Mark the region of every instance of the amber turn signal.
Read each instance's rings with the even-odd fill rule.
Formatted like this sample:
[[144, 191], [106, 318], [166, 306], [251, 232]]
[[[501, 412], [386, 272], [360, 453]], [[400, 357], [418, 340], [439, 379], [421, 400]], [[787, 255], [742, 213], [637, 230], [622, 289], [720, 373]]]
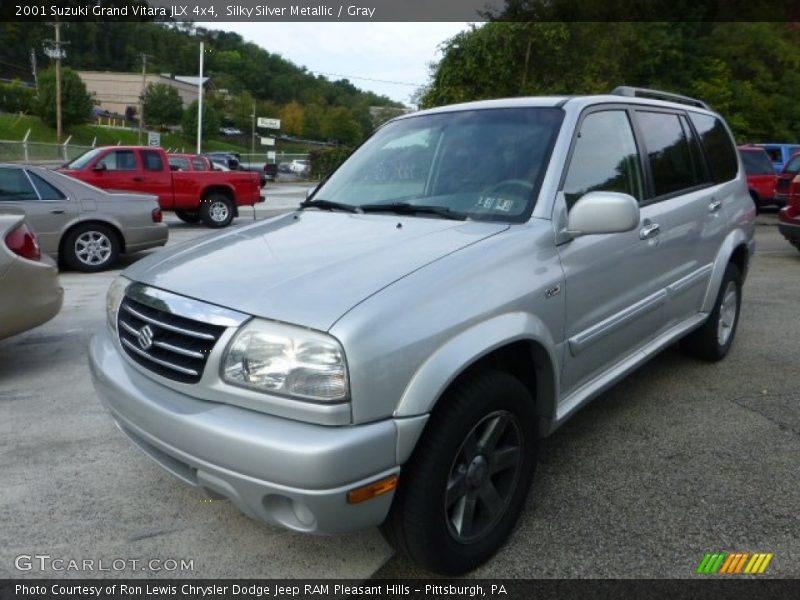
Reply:
[[360, 503], [394, 490], [397, 486], [399, 478], [398, 475], [393, 475], [363, 487], [352, 490], [347, 493], [347, 503], [354, 504]]

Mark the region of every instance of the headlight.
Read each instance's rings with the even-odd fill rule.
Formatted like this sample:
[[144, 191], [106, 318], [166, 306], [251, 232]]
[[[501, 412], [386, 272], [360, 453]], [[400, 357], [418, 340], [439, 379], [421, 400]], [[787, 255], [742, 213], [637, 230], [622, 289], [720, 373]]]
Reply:
[[223, 361], [222, 376], [226, 382], [264, 392], [323, 402], [334, 402], [346, 399], [349, 393], [347, 371], [344, 352], [340, 344], [333, 337], [319, 332], [258, 319], [254, 319], [238, 332], [228, 347]]
[[117, 317], [120, 305], [124, 297], [126, 288], [132, 282], [123, 276], [117, 276], [109, 287], [106, 298], [106, 307], [108, 324], [112, 331], [117, 332]]

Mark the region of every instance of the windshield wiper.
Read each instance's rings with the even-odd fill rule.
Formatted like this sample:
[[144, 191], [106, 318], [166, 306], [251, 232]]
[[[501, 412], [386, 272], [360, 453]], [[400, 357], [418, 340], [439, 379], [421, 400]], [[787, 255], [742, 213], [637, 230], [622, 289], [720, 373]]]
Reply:
[[359, 207], [347, 204], [321, 199], [315, 199], [313, 200], [306, 200], [300, 203], [299, 206], [301, 210], [305, 208], [317, 208], [325, 210], [339, 210], [352, 213], [360, 213], [361, 211]]
[[418, 213], [429, 214], [434, 214], [441, 217], [454, 220], [466, 220], [467, 216], [464, 213], [454, 212], [449, 208], [444, 206], [420, 205], [416, 205], [403, 202], [395, 202], [397, 203], [379, 204], [369, 204], [358, 206], [364, 212], [391, 212], [399, 214], [414, 214]]

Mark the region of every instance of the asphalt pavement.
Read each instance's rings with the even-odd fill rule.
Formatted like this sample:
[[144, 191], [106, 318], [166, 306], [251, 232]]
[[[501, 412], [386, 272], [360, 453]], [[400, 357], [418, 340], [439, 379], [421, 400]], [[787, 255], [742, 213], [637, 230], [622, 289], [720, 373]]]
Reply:
[[[670, 348], [587, 407], [543, 444], [534, 486], [518, 527], [500, 554], [469, 577], [690, 577], [708, 551], [772, 552], [775, 556], [765, 576], [800, 577], [799, 475], [800, 439], [800, 390], [796, 359], [800, 329], [797, 306], [800, 295], [800, 254], [777, 234], [774, 213], [759, 217], [757, 253], [746, 285], [738, 337], [727, 360], [711, 365], [688, 359]], [[137, 452], [116, 428], [97, 400], [90, 382], [86, 352], [89, 338], [105, 324], [104, 295], [117, 270], [101, 274], [62, 273], [65, 305], [55, 320], [0, 344], [0, 577], [346, 577], [351, 578], [429, 576], [402, 558], [395, 557], [376, 530], [338, 537], [305, 536], [252, 521], [224, 501], [209, 502]], [[61, 559], [127, 560], [193, 560], [192, 569], [157, 571], [130, 567], [102, 572], [18, 571], [13, 564], [19, 555], [46, 555]], [[276, 184], [266, 187], [266, 201], [249, 214], [244, 209], [234, 226], [290, 209], [303, 199], [306, 186]], [[205, 227], [185, 224], [168, 214], [172, 244], [207, 234]], [[142, 255], [123, 259], [121, 268]]]

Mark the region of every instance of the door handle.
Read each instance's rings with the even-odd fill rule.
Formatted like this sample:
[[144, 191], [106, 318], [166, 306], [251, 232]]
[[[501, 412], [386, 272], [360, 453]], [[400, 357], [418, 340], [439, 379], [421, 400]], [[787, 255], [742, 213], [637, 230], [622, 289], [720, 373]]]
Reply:
[[50, 214], [64, 214], [66, 210], [62, 209], [55, 209], [50, 211]]
[[641, 240], [649, 239], [654, 237], [660, 233], [660, 226], [657, 224], [649, 224], [640, 229], [639, 236]]
[[144, 177], [138, 176], [134, 176], [133, 179], [133, 181], [138, 182], [142, 182], [144, 181]]
[[722, 203], [720, 200], [712, 199], [712, 200], [708, 207], [709, 211], [709, 212], [713, 213], [717, 212], [721, 209]]

